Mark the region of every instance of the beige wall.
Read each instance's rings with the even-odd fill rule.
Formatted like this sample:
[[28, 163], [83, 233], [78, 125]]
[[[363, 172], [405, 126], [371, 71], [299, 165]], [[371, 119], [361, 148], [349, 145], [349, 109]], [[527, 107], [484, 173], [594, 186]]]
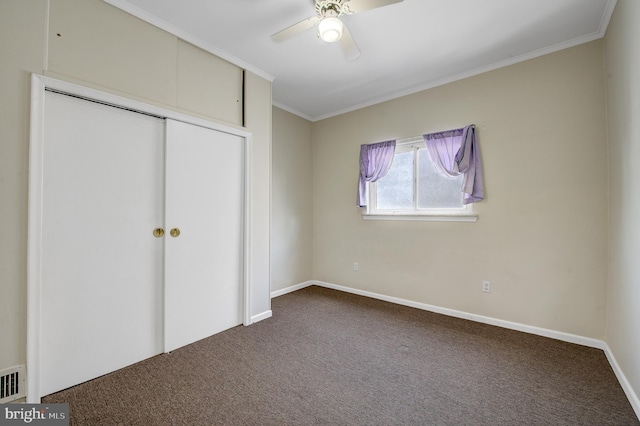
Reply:
[[[638, 220], [640, 209], [640, 171], [637, 166], [640, 155], [640, 52], [637, 47], [640, 36], [640, 3], [636, 0], [618, 0], [616, 7], [605, 38], [609, 153], [610, 208], [609, 227], [610, 236], [607, 341], [617, 361], [636, 394], [640, 395], [640, 225]], [[640, 406], [636, 396], [636, 408]]]
[[[210, 54], [162, 30], [99, 0], [51, 0], [48, 35], [48, 62], [46, 74], [120, 94], [202, 117], [242, 125], [242, 69]], [[212, 96], [202, 96], [208, 92]]]
[[21, 0], [2, 0], [0, 4], [0, 195], [0, 221], [4, 229], [0, 238], [0, 343], [0, 370], [26, 362], [26, 274], [28, 145], [30, 100], [30, 72], [42, 72], [44, 66], [46, 43], [47, 0], [25, 2]]
[[[242, 70], [118, 9], [99, 0], [44, 0], [40, 1], [4, 0], [0, 3], [0, 88], [2, 102], [0, 137], [0, 213], [4, 229], [0, 244], [0, 370], [26, 362], [26, 259], [30, 73], [40, 73], [196, 116], [237, 126], [242, 124]], [[253, 154], [251, 168], [252, 243], [251, 262], [252, 285], [251, 315], [260, 315], [269, 311], [269, 256], [271, 117], [271, 82], [247, 71], [245, 81], [245, 110], [246, 128], [252, 132]]]
[[271, 291], [277, 291], [312, 279], [312, 228], [313, 224], [312, 169], [311, 122], [274, 106], [273, 111], [272, 210], [271, 230], [272, 234], [271, 249]]
[[[408, 300], [599, 339], [605, 338], [607, 215], [607, 162], [602, 41], [596, 41], [433, 89], [313, 123], [313, 180], [314, 190], [313, 279]], [[457, 223], [389, 221], [365, 221], [355, 204], [359, 145], [460, 127], [472, 123], [478, 125], [487, 197], [475, 207], [479, 217], [478, 223]], [[490, 280], [493, 290], [489, 295], [481, 292], [481, 280]], [[359, 272], [353, 272], [353, 262], [359, 262]]]

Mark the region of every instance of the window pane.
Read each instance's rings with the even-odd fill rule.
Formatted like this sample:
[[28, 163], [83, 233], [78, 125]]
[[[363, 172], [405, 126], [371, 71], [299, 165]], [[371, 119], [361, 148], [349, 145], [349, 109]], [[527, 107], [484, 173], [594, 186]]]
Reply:
[[426, 150], [418, 150], [418, 208], [463, 208], [463, 199], [461, 191], [463, 178], [462, 175], [452, 178], [446, 177], [439, 174], [436, 170]]
[[413, 209], [413, 151], [395, 154], [392, 165], [388, 173], [381, 179], [377, 181], [377, 209]]

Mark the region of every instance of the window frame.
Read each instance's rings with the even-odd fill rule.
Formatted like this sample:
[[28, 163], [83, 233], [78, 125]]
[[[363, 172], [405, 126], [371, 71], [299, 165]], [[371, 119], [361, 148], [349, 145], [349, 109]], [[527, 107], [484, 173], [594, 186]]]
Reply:
[[367, 206], [363, 214], [363, 218], [369, 220], [407, 220], [430, 221], [476, 222], [478, 217], [473, 208], [473, 203], [466, 204], [461, 208], [432, 208], [420, 209], [417, 207], [418, 191], [418, 166], [417, 155], [418, 151], [422, 150], [424, 154], [428, 155], [425, 143], [423, 137], [415, 137], [396, 142], [396, 147], [394, 155], [414, 151], [413, 162], [413, 195], [414, 205], [412, 209], [377, 209], [377, 186], [376, 182], [366, 182], [368, 195]]

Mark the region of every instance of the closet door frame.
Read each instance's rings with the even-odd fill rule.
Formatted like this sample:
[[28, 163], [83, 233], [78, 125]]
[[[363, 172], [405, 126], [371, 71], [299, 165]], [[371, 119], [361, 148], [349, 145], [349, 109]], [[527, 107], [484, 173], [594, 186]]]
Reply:
[[43, 191], [44, 143], [45, 91], [51, 90], [135, 111], [204, 127], [238, 136], [244, 139], [244, 183], [243, 276], [242, 289], [243, 293], [242, 316], [244, 326], [251, 325], [250, 301], [251, 277], [250, 265], [251, 241], [250, 234], [251, 156], [252, 138], [251, 133], [241, 128], [194, 117], [157, 106], [45, 76], [32, 73], [31, 82], [31, 105], [29, 159], [28, 226], [27, 271], [27, 403], [40, 403], [40, 340], [41, 302], [43, 233]]

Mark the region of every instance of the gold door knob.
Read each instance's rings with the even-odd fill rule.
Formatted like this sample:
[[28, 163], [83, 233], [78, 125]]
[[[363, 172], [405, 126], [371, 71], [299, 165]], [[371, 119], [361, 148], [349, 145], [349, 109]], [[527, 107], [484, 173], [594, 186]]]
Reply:
[[154, 237], [159, 238], [163, 236], [164, 234], [164, 229], [162, 228], [155, 228], [153, 231], [153, 233]]
[[172, 228], [170, 231], [170, 235], [175, 238], [176, 236], [177, 238], [180, 234], [180, 230], [177, 228]]

